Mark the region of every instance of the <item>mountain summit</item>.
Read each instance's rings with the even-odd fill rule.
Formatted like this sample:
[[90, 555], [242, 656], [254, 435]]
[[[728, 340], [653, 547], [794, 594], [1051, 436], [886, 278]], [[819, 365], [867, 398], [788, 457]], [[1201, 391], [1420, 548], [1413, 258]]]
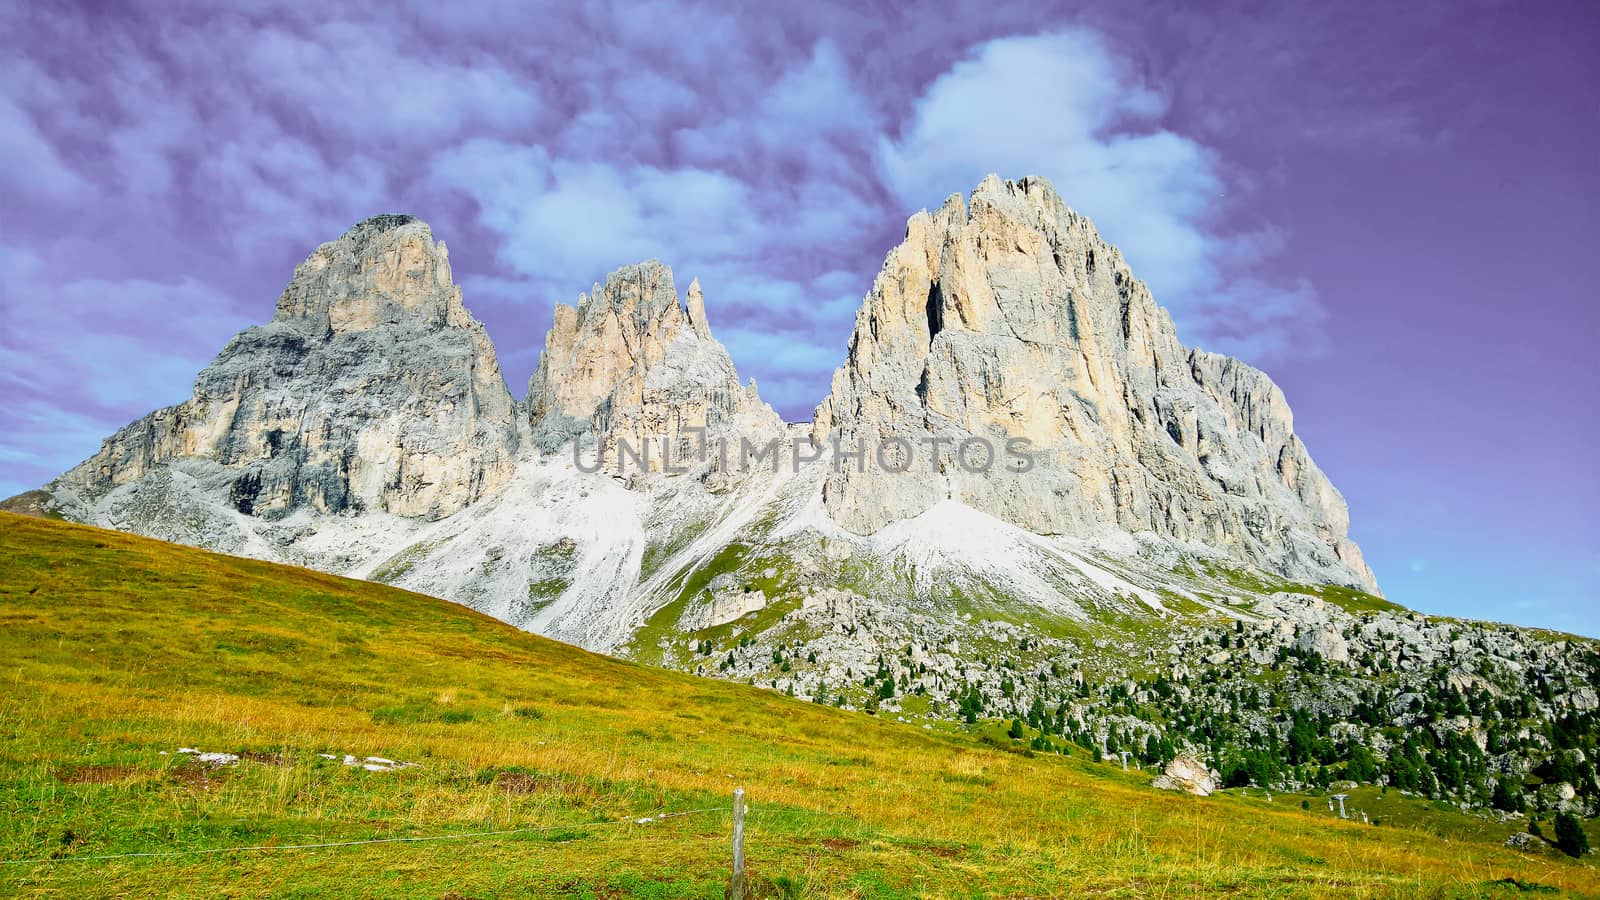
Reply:
[[[777, 429], [778, 417], [759, 397], [754, 384], [741, 388], [732, 358], [712, 336], [698, 279], [691, 283], [684, 301], [679, 300], [670, 268], [653, 260], [616, 270], [573, 306], [558, 304], [538, 367], [530, 380], [526, 402], [529, 424], [547, 447], [558, 446], [567, 438], [591, 432], [614, 461], [622, 444], [637, 449], [653, 442], [680, 447], [690, 429], [726, 430], [744, 417], [755, 431]], [[651, 466], [658, 469], [665, 458], [658, 454]]]
[[443, 242], [435, 242], [427, 225], [409, 216], [381, 215], [364, 221], [308, 255], [282, 293], [272, 322], [240, 332], [198, 377], [190, 401], [149, 414], [108, 438], [99, 452], [49, 485], [66, 516], [165, 538], [252, 555], [277, 556], [247, 519], [275, 519], [298, 509], [326, 515], [382, 512], [402, 517], [441, 518], [457, 512], [500, 486], [510, 475], [518, 444], [514, 408], [487, 333], [462, 305]]
[[[1043, 178], [1003, 181], [991, 175], [965, 201], [954, 194], [936, 212], [913, 215], [903, 244], [891, 251], [857, 317], [846, 360], [814, 420], [818, 436], [837, 432], [848, 442], [896, 437], [922, 447], [939, 440], [947, 459], [900, 474], [877, 467], [840, 467], [827, 478], [826, 501], [834, 521], [865, 535], [927, 510], [944, 499], [954, 500], [1035, 533], [1089, 536], [1110, 530], [1206, 545], [1295, 580], [1348, 584], [1376, 593], [1377, 583], [1348, 534], [1346, 504], [1294, 435], [1291, 414], [1282, 393], [1265, 374], [1233, 359], [1181, 346], [1171, 319], [1087, 219], [1071, 210]], [[1014, 436], [1027, 439], [1035, 466], [1024, 476], [994, 465], [974, 472], [955, 457], [964, 441], [977, 436], [999, 445]]]

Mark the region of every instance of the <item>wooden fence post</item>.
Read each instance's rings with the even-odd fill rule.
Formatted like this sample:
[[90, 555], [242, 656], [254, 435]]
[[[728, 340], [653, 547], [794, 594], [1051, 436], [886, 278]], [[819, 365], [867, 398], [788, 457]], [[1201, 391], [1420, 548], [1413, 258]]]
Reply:
[[744, 832], [745, 802], [745, 793], [743, 788], [737, 788], [734, 793], [733, 806], [732, 857], [732, 873], [730, 893], [731, 900], [744, 900], [745, 885]]

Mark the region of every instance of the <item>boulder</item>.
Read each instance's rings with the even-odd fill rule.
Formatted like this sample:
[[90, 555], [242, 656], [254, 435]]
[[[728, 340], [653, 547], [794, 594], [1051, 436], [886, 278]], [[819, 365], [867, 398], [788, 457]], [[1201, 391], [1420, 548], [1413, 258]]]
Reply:
[[1217, 790], [1219, 785], [1219, 775], [1206, 767], [1192, 756], [1180, 755], [1169, 762], [1164, 771], [1151, 781], [1153, 786], [1167, 790], [1178, 790], [1201, 797], [1208, 796]]

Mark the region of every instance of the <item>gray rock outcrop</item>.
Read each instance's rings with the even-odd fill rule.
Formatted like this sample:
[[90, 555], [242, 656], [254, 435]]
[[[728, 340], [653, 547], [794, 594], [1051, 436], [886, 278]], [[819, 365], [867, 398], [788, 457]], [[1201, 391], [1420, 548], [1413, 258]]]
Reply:
[[619, 449], [623, 443], [642, 455], [648, 445], [654, 454], [645, 464], [627, 462], [635, 468], [662, 469], [662, 441], [670, 444], [675, 460], [690, 461], [698, 456], [701, 437], [688, 429], [705, 429], [709, 435], [734, 429], [776, 432], [781, 422], [759, 396], [753, 381], [742, 388], [730, 354], [712, 337], [699, 282], [691, 282], [685, 304], [677, 294], [670, 268], [653, 260], [616, 270], [573, 305], [558, 304], [538, 368], [530, 380], [526, 404], [530, 426], [546, 448], [577, 434], [594, 433], [613, 467], [624, 465]]
[[107, 439], [98, 453], [48, 486], [63, 508], [93, 520], [86, 509], [113, 489], [145, 478], [171, 462], [192, 462], [189, 474], [225, 494], [238, 512], [266, 517], [303, 507], [326, 513], [380, 509], [403, 517], [443, 517], [462, 509], [504, 482], [512, 470], [519, 435], [514, 407], [486, 332], [462, 305], [460, 290], [453, 284], [446, 246], [434, 241], [427, 225], [409, 216], [383, 215], [360, 222], [335, 241], [322, 245], [298, 266], [269, 324], [241, 331], [197, 378], [192, 399], [144, 416]]
[[[1265, 374], [1238, 361], [1180, 345], [1171, 319], [1110, 245], [1041, 178], [1005, 181], [990, 175], [965, 202], [959, 194], [909, 220], [905, 241], [890, 253], [860, 311], [845, 362], [815, 417], [814, 436], [847, 449], [879, 447], [886, 439], [914, 450], [907, 472], [847, 461], [829, 475], [824, 491], [828, 513], [839, 525], [863, 535], [919, 514], [948, 497], [1039, 534], [1092, 535], [1109, 529], [1207, 545], [1290, 578], [1354, 585], [1375, 593], [1377, 583], [1348, 534], [1347, 506], [1294, 433], [1291, 412], [1281, 392]], [[1010, 439], [1026, 439], [1031, 469], [1005, 450]], [[982, 437], [994, 451], [993, 465], [982, 467], [988, 451], [974, 443], [963, 460], [962, 441]]]

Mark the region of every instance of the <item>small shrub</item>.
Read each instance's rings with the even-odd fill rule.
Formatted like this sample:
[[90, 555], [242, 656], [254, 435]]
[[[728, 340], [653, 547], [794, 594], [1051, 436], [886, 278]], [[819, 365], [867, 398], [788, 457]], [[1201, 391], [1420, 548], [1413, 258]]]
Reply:
[[460, 724], [474, 721], [477, 715], [473, 710], [456, 708], [442, 709], [435, 705], [424, 703], [411, 703], [406, 705], [381, 707], [374, 709], [369, 716], [375, 724], [410, 724], [431, 723]]
[[805, 889], [804, 880], [798, 876], [793, 878], [780, 875], [774, 877], [771, 882], [771, 886], [775, 895], [786, 900], [797, 900], [805, 895]]

